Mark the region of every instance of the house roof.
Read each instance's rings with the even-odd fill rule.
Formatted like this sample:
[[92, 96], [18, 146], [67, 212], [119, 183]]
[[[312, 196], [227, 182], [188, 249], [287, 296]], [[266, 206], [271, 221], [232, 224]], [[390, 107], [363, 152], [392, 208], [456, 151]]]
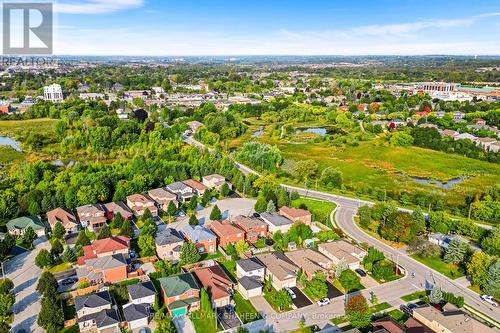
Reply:
[[210, 175], [204, 176], [203, 179], [207, 181], [213, 181], [211, 180], [220, 181], [225, 181], [225, 177], [222, 176], [218, 174], [212, 174]]
[[89, 259], [85, 261], [85, 265], [90, 266], [94, 268], [98, 268], [102, 270], [106, 270], [115, 268], [125, 266], [127, 265], [127, 261], [124, 256], [124, 255], [120, 253], [121, 254], [115, 254], [102, 257], [93, 259]]
[[296, 208], [292, 208], [285, 206], [284, 206], [280, 208], [280, 213], [284, 215], [290, 216], [292, 218], [300, 218], [305, 216], [309, 216], [313, 215], [308, 211], [303, 209]]
[[307, 248], [307, 249], [293, 251], [285, 253], [288, 258], [298, 266], [310, 275], [314, 275], [316, 272], [320, 271], [325, 272], [328, 266], [332, 265], [332, 260], [326, 257], [326, 256], [315, 250]]
[[243, 271], [248, 272], [254, 271], [257, 270], [264, 268], [264, 267], [260, 261], [259, 261], [255, 258], [249, 258], [247, 259], [242, 259], [237, 261], [236, 263]]
[[233, 289], [233, 285], [232, 281], [219, 264], [217, 264], [208, 267], [198, 268], [192, 271], [198, 279], [204, 288], [206, 288], [209, 293], [212, 300], [215, 300], [226, 297], [230, 295], [229, 289]]
[[99, 254], [108, 253], [112, 253], [117, 251], [121, 251], [129, 248], [130, 237], [119, 235], [117, 236], [113, 236], [103, 239], [99, 240], [95, 240], [92, 244], [83, 247], [83, 251], [84, 255], [78, 258], [78, 262], [80, 265], [84, 264], [86, 260], [96, 258]]
[[140, 304], [128, 303], [123, 306], [123, 314], [127, 322], [130, 322], [148, 317], [149, 315], [148, 306], [150, 305], [144, 304]]
[[217, 237], [216, 236], [213, 232], [208, 229], [203, 227], [204, 226], [196, 225], [197, 226], [185, 225], [181, 230], [182, 235], [192, 242], [197, 243], [204, 240], [209, 240], [214, 239]]
[[76, 208], [76, 209], [78, 216], [87, 215], [93, 215], [97, 213], [105, 212], [104, 207], [100, 204], [89, 204], [87, 205], [81, 206]]
[[192, 289], [200, 290], [200, 287], [198, 283], [192, 273], [188, 272], [163, 278], [160, 278], [159, 281], [162, 288], [167, 297], [179, 296], [183, 294], [189, 290]]
[[252, 290], [263, 287], [261, 282], [258, 278], [246, 276], [243, 276], [242, 278], [238, 280], [239, 285], [240, 285], [246, 290]]
[[167, 306], [170, 310], [174, 310], [175, 309], [188, 307], [190, 304], [195, 303], [200, 301], [200, 298], [196, 297], [191, 297], [193, 298], [190, 298], [182, 300], [177, 300], [173, 302]]
[[154, 200], [153, 200], [145, 195], [141, 194], [135, 194], [127, 196], [127, 200], [135, 204], [148, 205], [154, 205]]
[[24, 216], [23, 217], [19, 217], [11, 220], [7, 222], [6, 226], [9, 231], [17, 229], [25, 229], [30, 226], [31, 226], [34, 231], [41, 230], [45, 229], [45, 226], [38, 216]]
[[277, 227], [282, 226], [293, 224], [294, 222], [287, 218], [276, 213], [263, 212], [261, 215], [262, 219], [267, 223], [271, 224]]
[[100, 307], [106, 305], [112, 305], [110, 293], [106, 290], [99, 292], [75, 297], [74, 301], [75, 305], [76, 311], [78, 311], [84, 308], [95, 308]]
[[183, 242], [184, 240], [177, 230], [170, 228], [165, 228], [165, 229], [158, 233], [155, 238], [155, 244], [159, 246], [161, 246]]
[[207, 189], [207, 186], [206, 186], [201, 183], [197, 181], [192, 179], [188, 179], [188, 180], [183, 181], [184, 184], [190, 187], [199, 191], [202, 191]]
[[391, 317], [390, 316], [386, 316], [386, 317], [381, 318], [372, 322], [372, 326], [376, 332], [379, 332], [378, 330], [384, 329], [386, 331], [380, 331], [380, 332], [397, 333], [405, 333], [406, 329]]
[[191, 187], [182, 182], [175, 182], [168, 185], [167, 184], [167, 189], [175, 193], [176, 192], [182, 191], [186, 189], [192, 189]]
[[299, 268], [292, 262], [286, 256], [279, 252], [270, 252], [272, 253], [261, 254], [256, 257], [259, 261], [263, 263], [267, 270], [269, 272], [280, 280], [284, 280], [290, 278], [295, 277], [297, 272]]
[[72, 214], [70, 210], [63, 208], [58, 207], [48, 212], [47, 213], [47, 219], [50, 225], [53, 226], [58, 222], [62, 224], [63, 226], [67, 226], [76, 225], [76, 217]]
[[156, 188], [158, 189], [153, 189], [148, 191], [149, 196], [156, 201], [160, 201], [163, 203], [169, 201], [175, 200], [177, 198], [176, 195], [168, 191], [163, 188]]
[[129, 207], [125, 205], [122, 201], [118, 201], [116, 202], [112, 202], [104, 204], [106, 211], [113, 212], [113, 214], [115, 214], [120, 213], [125, 219], [129, 218], [134, 215], [133, 214]]
[[360, 259], [357, 257], [366, 251], [343, 240], [338, 240], [331, 242], [323, 243], [318, 246], [318, 248], [323, 250], [329, 254], [339, 259], [344, 258], [347, 263], [352, 263], [359, 262]]
[[156, 290], [153, 283], [151, 281], [148, 281], [144, 282], [126, 286], [130, 299], [133, 300], [151, 296], [156, 295]]
[[255, 217], [249, 217], [241, 215], [239, 215], [234, 218], [235, 222], [241, 226], [246, 229], [251, 229], [260, 227], [265, 226], [267, 226], [267, 223], [260, 219]]
[[214, 233], [220, 237], [227, 237], [233, 235], [237, 235], [239, 234], [244, 235], [244, 231], [232, 224], [228, 221], [223, 222], [217, 221], [212, 221], [210, 224], [210, 228]]
[[120, 320], [117, 311], [114, 309], [107, 309], [99, 312], [95, 320], [97, 328], [102, 328], [107, 327], [112, 325], [116, 325], [120, 323]]

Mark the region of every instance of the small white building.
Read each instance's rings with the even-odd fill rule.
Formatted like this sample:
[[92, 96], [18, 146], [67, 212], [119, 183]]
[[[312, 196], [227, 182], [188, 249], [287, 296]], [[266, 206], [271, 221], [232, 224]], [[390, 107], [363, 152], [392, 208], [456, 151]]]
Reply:
[[64, 99], [62, 89], [60, 85], [58, 84], [52, 84], [44, 87], [44, 100], [46, 100], [54, 102], [62, 102]]

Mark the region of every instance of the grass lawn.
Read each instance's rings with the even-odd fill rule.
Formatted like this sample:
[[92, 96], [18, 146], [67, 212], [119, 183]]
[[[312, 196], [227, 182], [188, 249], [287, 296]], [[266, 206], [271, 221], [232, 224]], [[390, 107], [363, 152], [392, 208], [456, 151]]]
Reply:
[[54, 274], [55, 273], [64, 271], [68, 270], [72, 268], [72, 264], [71, 263], [67, 263], [63, 262], [63, 263], [58, 264], [49, 268], [48, 271]]
[[339, 280], [335, 279], [334, 279], [330, 281], [333, 285], [335, 287], [343, 293], [344, 293], [345, 295], [346, 291], [342, 285]]
[[62, 333], [79, 333], [79, 331], [78, 324], [68, 327], [64, 328], [59, 332]]
[[41, 119], [18, 120], [0, 120], [0, 133], [4, 135], [15, 136], [24, 132], [29, 132], [46, 133], [55, 131], [55, 125], [58, 119], [40, 118]]
[[463, 269], [458, 266], [459, 265], [445, 263], [439, 256], [433, 257], [424, 258], [415, 254], [411, 256], [412, 258], [439, 272], [452, 279], [455, 279], [464, 276]]
[[385, 313], [401, 324], [404, 324], [409, 317], [408, 315], [397, 309], [395, 309]]
[[392, 305], [386, 302], [383, 302], [370, 307], [369, 310], [371, 314], [376, 313], [387, 309], [392, 307]]
[[469, 289], [480, 295], [482, 295], [483, 294], [481, 290], [480, 286], [476, 285], [471, 285], [467, 287]]
[[261, 319], [260, 315], [256, 310], [250, 301], [245, 299], [238, 292], [234, 292], [233, 299], [235, 303], [235, 310], [238, 315], [244, 324], [250, 322]]
[[195, 328], [196, 333], [214, 333], [221, 330], [218, 323], [216, 322], [216, 318], [215, 313], [207, 314], [201, 310], [193, 311], [189, 316]]
[[232, 260], [226, 260], [222, 261], [222, 260], [218, 262], [220, 263], [222, 267], [231, 279], [233, 282], [237, 282], [236, 273], [236, 261]]
[[327, 201], [311, 199], [311, 198], [300, 197], [300, 198], [292, 201], [291, 206], [297, 209], [303, 203], [312, 214], [313, 221], [317, 221], [329, 226], [330, 224], [330, 216], [331, 212], [335, 209], [336, 205], [335, 203]]
[[201, 254], [201, 260], [217, 259], [223, 257], [222, 253], [218, 251], [212, 254], [208, 253], [205, 253]]
[[276, 288], [275, 290], [273, 286], [271, 289], [271, 291], [267, 292], [268, 291], [264, 290], [264, 297], [266, 300], [276, 312], [284, 312], [292, 309], [290, 305], [280, 310], [276, 303], [275, 302], [275, 294], [277, 293]]
[[406, 302], [411, 302], [409, 301], [417, 300], [421, 297], [426, 296], [426, 291], [416, 291], [416, 292], [406, 295], [400, 297], [400, 299]]
[[347, 318], [344, 316], [341, 316], [331, 319], [331, 322], [336, 325], [337, 325], [347, 322]]
[[25, 158], [26, 154], [22, 152], [17, 151], [14, 149], [10, 147], [4, 146], [0, 146], [0, 163], [8, 163], [12, 162], [16, 160], [21, 160]]

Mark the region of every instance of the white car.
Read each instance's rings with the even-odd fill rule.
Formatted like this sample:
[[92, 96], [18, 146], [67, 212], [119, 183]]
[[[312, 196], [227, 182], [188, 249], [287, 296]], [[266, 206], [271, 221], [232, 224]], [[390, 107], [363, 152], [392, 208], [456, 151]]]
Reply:
[[498, 304], [494, 299], [492, 296], [488, 295], [483, 295], [482, 294], [481, 299], [491, 304], [492, 306], [497, 307], [498, 305]]
[[288, 287], [283, 288], [286, 290], [292, 299], [295, 299], [296, 298], [296, 294]]
[[321, 299], [316, 303], [321, 307], [325, 305], [330, 304], [330, 299], [328, 298], [323, 298]]

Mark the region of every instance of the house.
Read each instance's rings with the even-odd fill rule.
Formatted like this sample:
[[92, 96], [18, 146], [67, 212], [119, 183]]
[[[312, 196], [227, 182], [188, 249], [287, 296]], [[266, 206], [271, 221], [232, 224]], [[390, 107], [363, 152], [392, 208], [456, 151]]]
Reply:
[[257, 259], [252, 257], [252, 258], [238, 260], [236, 263], [236, 275], [238, 279], [245, 277], [251, 277], [256, 278], [260, 280], [263, 280], [265, 276], [265, 266]]
[[286, 287], [296, 287], [296, 276], [299, 269], [294, 263], [289, 260], [286, 256], [279, 252], [270, 252], [272, 253], [267, 253], [256, 256], [256, 257], [266, 268], [266, 278], [270, 280], [272, 285], [276, 290], [280, 290]]
[[475, 142], [477, 139], [477, 137], [471, 134], [467, 133], [463, 133], [456, 135], [454, 138], [454, 140], [468, 139]]
[[53, 231], [55, 226], [58, 222], [63, 226], [67, 234], [77, 233], [79, 225], [77, 221], [75, 216], [67, 209], [63, 208], [55, 208], [47, 213], [47, 219], [50, 226]]
[[85, 282], [89, 283], [91, 285], [98, 285], [104, 283], [115, 283], [127, 279], [128, 275], [128, 264], [127, 260], [123, 254], [120, 253], [107, 256], [85, 260], [84, 265], [77, 268], [76, 272], [80, 283]]
[[100, 204], [90, 204], [82, 206], [76, 208], [78, 218], [82, 227], [87, 228], [91, 231], [97, 230], [106, 224], [106, 212], [104, 207]]
[[239, 215], [234, 218], [234, 223], [245, 232], [245, 239], [249, 242], [253, 243], [257, 241], [259, 237], [267, 237], [268, 227], [267, 223], [261, 219], [256, 217], [248, 217], [241, 215]]
[[269, 233], [273, 234], [279, 230], [283, 233], [286, 233], [290, 229], [293, 224], [293, 221], [283, 216], [276, 213], [263, 212], [260, 216], [263, 221], [268, 225], [268, 229]]
[[189, 272], [158, 279], [161, 286], [164, 303], [167, 307], [169, 312], [173, 317], [181, 315], [186, 315], [191, 311], [198, 310], [200, 305], [200, 287], [196, 279], [192, 273]]
[[190, 201], [190, 200], [194, 195], [195, 194], [193, 188], [187, 185], [182, 182], [175, 182], [166, 186], [167, 190], [176, 195], [179, 202], [185, 202]]
[[153, 189], [149, 191], [148, 192], [149, 197], [154, 200], [158, 208], [164, 211], [167, 211], [169, 205], [171, 201], [172, 202], [177, 206], [177, 197], [175, 194], [171, 193], [163, 188], [156, 188], [158, 189]]
[[323, 272], [328, 277], [328, 272], [332, 267], [333, 263], [332, 260], [321, 253], [313, 249], [308, 248], [306, 249], [293, 251], [285, 253], [285, 256], [302, 269], [303, 273], [307, 276], [308, 279], [312, 279], [316, 272]]
[[347, 264], [351, 270], [357, 269], [360, 267], [360, 263], [363, 258], [367, 253], [366, 251], [346, 241], [342, 240], [339, 240], [331, 242], [323, 243], [318, 245], [318, 251], [323, 254], [327, 257], [331, 259], [335, 266], [339, 261], [344, 260]]
[[461, 120], [465, 118], [465, 113], [463, 112], [458, 111], [454, 111], [453, 113], [452, 111], [452, 116], [454, 121], [456, 121]]
[[238, 287], [237, 285], [238, 290], [242, 296], [246, 299], [262, 295], [262, 281], [259, 279], [255, 277], [243, 276], [242, 278], [238, 279]]
[[196, 132], [200, 127], [204, 126], [203, 123], [202, 123], [198, 121], [189, 121], [191, 122], [187, 122], [186, 124], [189, 128], [192, 133], [196, 133]]
[[489, 149], [491, 152], [495, 152], [495, 153], [500, 151], [500, 141], [496, 141], [498, 142], [495, 142], [491, 144]]
[[106, 216], [108, 220], [112, 220], [117, 213], [121, 213], [119, 214], [126, 220], [131, 220], [133, 217], [133, 213], [122, 201], [118, 201], [116, 202], [112, 202], [104, 204], [104, 207], [106, 211]]
[[186, 240], [195, 244], [200, 252], [201, 253], [215, 253], [217, 249], [217, 236], [210, 230], [199, 225], [195, 226], [187, 225], [181, 229], [181, 234]]
[[225, 177], [222, 176], [218, 174], [213, 174], [202, 177], [202, 184], [211, 189], [213, 189], [220, 190], [222, 186], [223, 186], [226, 182], [231, 189], [231, 184], [227, 183]]
[[158, 215], [158, 210], [156, 206], [155, 201], [145, 195], [141, 194], [134, 194], [127, 197], [127, 206], [133, 211], [136, 216], [142, 216], [148, 209], [154, 217]]
[[173, 262], [177, 262], [180, 258], [181, 248], [184, 243], [183, 237], [177, 230], [170, 228], [166, 228], [160, 232], [158, 232], [155, 238], [156, 252], [159, 258], [163, 260], [169, 260]]
[[232, 281], [219, 264], [195, 269], [192, 272], [196, 277], [200, 283], [207, 291], [212, 302], [212, 308], [222, 307], [230, 304], [231, 300], [232, 290], [234, 286]]
[[79, 331], [82, 332], [90, 330], [99, 332], [120, 332], [119, 327], [120, 320], [117, 311], [112, 308], [112, 304], [111, 297], [108, 291], [101, 291], [101, 292], [78, 296], [74, 300]]
[[86, 260], [98, 258], [108, 256], [115, 254], [123, 254], [127, 258], [129, 257], [130, 239], [129, 237], [118, 235], [120, 236], [113, 236], [104, 239], [96, 240], [91, 244], [83, 247], [83, 256], [78, 257], [77, 261], [79, 265], [84, 265]]
[[44, 236], [46, 231], [46, 227], [45, 225], [38, 216], [22, 216], [24, 217], [19, 217], [11, 220], [6, 224], [7, 230], [11, 235], [16, 236], [22, 236], [25, 232], [28, 227], [31, 227], [38, 237]]
[[143, 328], [148, 326], [150, 317], [149, 306], [145, 304], [128, 303], [122, 306], [124, 319], [126, 320], [128, 329], [131, 331], [137, 329]]
[[302, 209], [296, 208], [292, 208], [285, 206], [284, 206], [280, 208], [279, 213], [280, 214], [293, 221], [294, 222], [300, 222], [307, 225], [311, 225], [312, 221], [312, 215], [309, 211]]
[[487, 151], [490, 151], [491, 149], [491, 145], [497, 141], [496, 139], [487, 137], [482, 137], [484, 138], [478, 138], [477, 141], [477, 145], [483, 149]]
[[130, 302], [134, 304], [144, 304], [150, 307], [154, 304], [157, 292], [156, 289], [151, 281], [147, 281], [139, 283], [130, 285], [127, 286], [127, 291], [129, 298]]
[[404, 327], [391, 317], [389, 316], [385, 316], [385, 317], [372, 321], [371, 324], [373, 328], [373, 332], [395, 333], [406, 333], [407, 331], [405, 327]]
[[442, 131], [441, 134], [443, 136], [454, 138], [455, 137], [460, 134], [456, 131], [448, 129], [446, 129]]
[[[424, 306], [413, 309], [413, 318], [410, 318], [420, 323], [423, 327], [430, 328], [433, 332], [448, 333], [489, 333], [498, 332], [495, 328], [491, 328], [473, 317], [467, 313], [453, 306], [447, 304], [442, 312], [432, 306]], [[416, 324], [411, 326], [416, 328]]]
[[184, 184], [192, 188], [195, 194], [200, 197], [201, 196], [202, 196], [207, 189], [207, 186], [197, 181], [192, 179], [188, 179], [188, 180], [183, 181]]
[[482, 126], [486, 125], [486, 120], [479, 118], [475, 118], [471, 121], [474, 123], [478, 125], [484, 125]]
[[224, 222], [216, 221], [211, 221], [209, 228], [217, 235], [219, 247], [220, 246], [224, 248], [230, 243], [234, 245], [241, 240], [245, 241], [245, 234], [243, 230], [234, 225], [228, 221], [222, 221]]

